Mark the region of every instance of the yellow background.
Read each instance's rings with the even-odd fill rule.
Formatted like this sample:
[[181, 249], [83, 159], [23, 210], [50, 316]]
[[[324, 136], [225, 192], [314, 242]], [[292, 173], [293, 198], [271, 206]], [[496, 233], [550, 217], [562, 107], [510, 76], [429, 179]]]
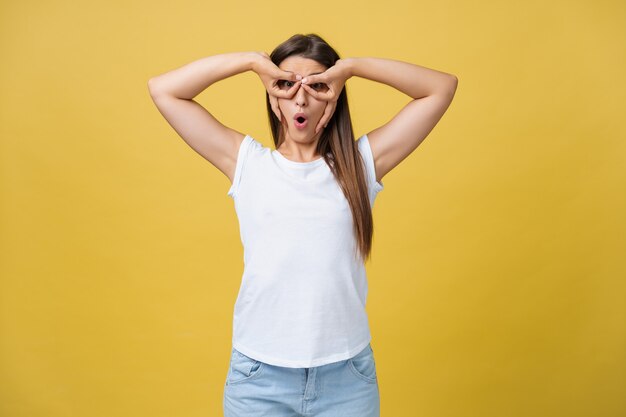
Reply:
[[[626, 60], [626, 4], [622, 1], [531, 1], [238, 2], [149, 1], [79, 2], [3, 2], [0, 6], [0, 222], [0, 417], [181, 417], [220, 416], [231, 345], [232, 313], [243, 269], [241, 241], [227, 177], [188, 147], [161, 116], [148, 95], [147, 79], [205, 56], [228, 52], [271, 50], [294, 33], [319, 33], [343, 56], [372, 56], [403, 60], [457, 75], [459, 84], [454, 101], [438, 125], [416, 151], [382, 179], [385, 187], [376, 200], [373, 259], [367, 264], [369, 283], [368, 309], [379, 378], [382, 416], [477, 417], [617, 417], [626, 415], [626, 141], [624, 115]], [[272, 147], [262, 83], [252, 71], [217, 83], [196, 97], [219, 121]], [[410, 98], [383, 84], [353, 77], [346, 83], [357, 137], [389, 121]]]

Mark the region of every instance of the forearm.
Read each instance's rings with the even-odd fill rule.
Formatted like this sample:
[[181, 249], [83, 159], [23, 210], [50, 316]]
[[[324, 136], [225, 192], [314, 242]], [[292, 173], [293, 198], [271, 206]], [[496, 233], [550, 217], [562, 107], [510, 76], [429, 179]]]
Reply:
[[168, 72], [151, 78], [148, 83], [149, 89], [152, 95], [162, 94], [166, 94], [183, 99], [192, 99], [209, 86], [216, 82], [232, 76], [252, 69], [252, 65], [256, 57], [256, 52], [233, 52], [205, 57]]
[[421, 98], [433, 94], [443, 92], [449, 92], [452, 87], [456, 88], [456, 76], [410, 63], [395, 60], [371, 57], [351, 57], [340, 60], [346, 63], [350, 75], [364, 78], [391, 86], [415, 99]]

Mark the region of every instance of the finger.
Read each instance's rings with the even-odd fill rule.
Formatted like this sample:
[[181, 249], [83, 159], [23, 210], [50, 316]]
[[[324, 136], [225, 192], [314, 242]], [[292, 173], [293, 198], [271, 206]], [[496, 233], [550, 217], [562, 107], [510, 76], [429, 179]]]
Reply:
[[294, 83], [291, 88], [289, 88], [288, 92], [290, 96], [298, 90], [301, 84], [301, 81], [299, 80]]
[[275, 75], [276, 78], [292, 81], [298, 81], [302, 79], [302, 76], [293, 72], [289, 71], [286, 71], [278, 69], [278, 70]]
[[274, 97], [270, 95], [269, 99], [270, 99], [271, 108], [278, 119], [279, 120], [281, 120], [281, 116], [276, 97]]
[[270, 100], [270, 106], [272, 111], [277, 118], [278, 116], [278, 115], [272, 99], [270, 95], [269, 102]]
[[337, 101], [331, 101], [332, 105], [332, 109], [329, 114], [329, 118], [326, 124], [327, 127], [329, 123], [330, 123], [335, 111], [337, 107]]
[[324, 112], [323, 116], [322, 117], [318, 123], [315, 130], [316, 134], [320, 131], [327, 126], [328, 121], [332, 115], [332, 113], [334, 110], [334, 102], [327, 102]]
[[329, 104], [328, 101], [325, 107], [324, 112], [322, 116], [318, 122], [315, 128], [315, 132], [316, 134], [319, 133], [326, 124], [327, 117], [327, 113], [330, 102]]
[[301, 82], [299, 81], [295, 81], [287, 80], [295, 83], [287, 90], [282, 89], [278, 86], [278, 82], [283, 79], [277, 79], [272, 82], [271, 87], [271, 93], [277, 97], [284, 98], [288, 98], [298, 89]]
[[330, 89], [329, 91], [324, 93], [317, 91], [305, 84], [301, 84], [305, 90], [306, 91], [315, 98], [319, 100], [330, 101], [333, 97], [332, 93], [331, 95], [330, 93]]
[[280, 107], [278, 103], [278, 99], [275, 97], [272, 98], [273, 104], [273, 108], [277, 117], [280, 123], [281, 122], [282, 124], [282, 113], [280, 109]]
[[324, 120], [320, 120], [320, 122], [318, 122], [318, 124], [315, 129], [315, 134], [318, 134], [324, 127]]
[[278, 104], [278, 102], [276, 99], [276, 109], [277, 115], [279, 122], [279, 123], [283, 124], [282, 123], [283, 118], [282, 113]]
[[327, 116], [325, 120], [324, 128], [327, 128], [330, 122], [330, 121], [334, 114], [335, 108], [336, 110], [337, 102], [335, 101], [331, 101], [330, 103], [329, 101], [329, 106], [330, 110], [328, 111]]
[[327, 80], [327, 76], [323, 73], [319, 74], [309, 75], [303, 78], [302, 81], [305, 84], [309, 84], [309, 85], [313, 84], [317, 82], [326, 82]]
[[300, 81], [296, 81], [287, 91], [281, 90], [277, 90], [277, 97], [286, 98], [291, 98], [299, 88], [301, 84], [301, 82]]

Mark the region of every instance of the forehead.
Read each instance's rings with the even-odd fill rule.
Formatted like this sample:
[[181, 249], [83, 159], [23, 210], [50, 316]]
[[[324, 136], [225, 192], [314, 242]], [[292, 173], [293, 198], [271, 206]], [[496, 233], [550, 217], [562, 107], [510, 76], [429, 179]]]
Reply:
[[298, 56], [290, 56], [282, 61], [278, 67], [283, 70], [297, 73], [303, 75], [311, 75], [315, 73], [320, 73], [325, 71], [327, 69], [325, 67], [316, 61], [311, 59]]

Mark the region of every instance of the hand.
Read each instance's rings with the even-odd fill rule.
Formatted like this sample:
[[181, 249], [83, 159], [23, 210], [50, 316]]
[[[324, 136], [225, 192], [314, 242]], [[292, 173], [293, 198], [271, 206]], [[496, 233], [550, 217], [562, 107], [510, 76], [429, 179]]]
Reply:
[[[289, 71], [283, 71], [275, 65], [267, 53], [263, 52], [257, 52], [259, 58], [252, 64], [252, 70], [257, 73], [264, 85], [268, 93], [272, 110], [282, 124], [282, 114], [279, 108], [277, 97], [284, 98], [291, 98], [299, 88], [301, 76]], [[287, 90], [281, 89], [277, 84], [279, 80], [286, 80], [296, 83]]]
[[[336, 107], [337, 101], [344, 87], [345, 83], [351, 76], [350, 72], [345, 62], [340, 59], [323, 73], [307, 76], [301, 80], [301, 85], [310, 95], [319, 100], [325, 100], [327, 103], [324, 113], [317, 125], [314, 132], [318, 133], [326, 125], [332, 116]], [[309, 86], [321, 83], [323, 88], [315, 89]]]

